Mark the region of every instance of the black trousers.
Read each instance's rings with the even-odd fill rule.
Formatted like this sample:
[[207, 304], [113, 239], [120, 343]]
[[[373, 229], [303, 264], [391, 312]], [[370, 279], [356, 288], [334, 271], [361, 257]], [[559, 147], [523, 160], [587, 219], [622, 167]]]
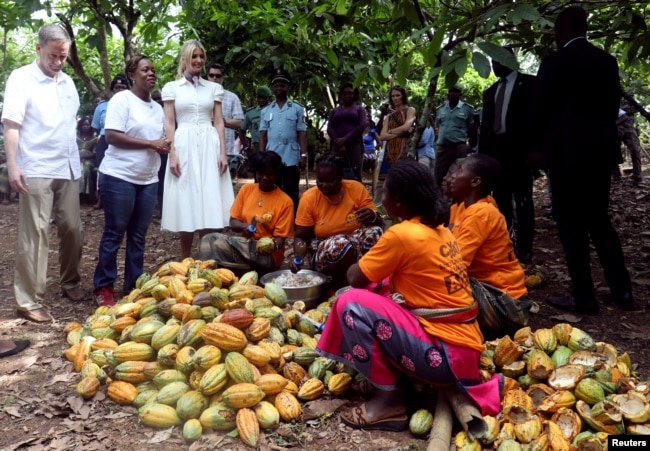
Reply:
[[494, 154], [488, 153], [500, 162], [502, 166], [502, 173], [498, 182], [494, 187], [493, 194], [500, 212], [504, 215], [509, 231], [515, 223], [516, 240], [514, 244], [518, 256], [525, 254], [532, 254], [532, 249], [535, 230], [535, 215], [533, 195], [533, 178], [532, 171], [523, 157], [517, 155], [518, 149], [509, 146], [506, 136], [492, 136]]
[[443, 179], [451, 166], [457, 159], [466, 157], [469, 149], [469, 146], [464, 142], [459, 143], [437, 143], [435, 151], [436, 152], [434, 170], [434, 178], [439, 188], [441, 188]]
[[608, 211], [610, 186], [611, 168], [610, 164], [595, 162], [586, 162], [581, 167], [561, 165], [551, 167], [549, 173], [551, 188], [553, 214], [555, 218], [561, 243], [565, 251], [567, 264], [573, 287], [573, 293], [578, 305], [593, 302], [595, 294], [590, 265], [590, 239], [594, 246], [608, 285], [613, 295], [631, 291], [631, 280], [625, 264], [619, 237], [611, 222]]
[[278, 182], [278, 186], [291, 198], [294, 204], [294, 212], [297, 211], [299, 196], [299, 188], [300, 176], [301, 174], [298, 166], [283, 166]]

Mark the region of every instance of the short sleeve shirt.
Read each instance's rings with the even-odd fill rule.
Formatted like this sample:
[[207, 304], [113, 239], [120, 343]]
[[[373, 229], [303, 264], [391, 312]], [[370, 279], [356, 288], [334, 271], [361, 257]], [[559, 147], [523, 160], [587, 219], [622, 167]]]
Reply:
[[80, 178], [81, 174], [80, 160], [76, 139], [76, 117], [80, 104], [79, 97], [73, 80], [63, 72], [59, 72], [56, 79], [45, 75], [35, 62], [13, 71], [8, 78], [4, 96], [3, 117], [20, 125], [19, 138], [16, 161], [26, 177], [54, 178], [67, 180]]
[[95, 109], [92, 120], [91, 127], [99, 131], [99, 136], [105, 136], [105, 121], [106, 111], [108, 104], [109, 100], [105, 100], [100, 102]]
[[454, 220], [455, 224], [452, 231], [458, 241], [463, 259], [468, 268], [469, 276], [489, 284], [507, 293], [515, 299], [527, 295], [524, 272], [515, 255], [514, 248], [509, 236], [505, 219], [494, 204], [488, 199], [484, 198], [459, 212]]
[[[224, 119], [244, 119], [244, 114], [242, 109], [240, 100], [236, 94], [228, 90], [224, 90], [224, 93], [222, 105], [222, 114]], [[226, 149], [227, 155], [235, 155], [239, 153], [235, 144], [235, 130], [226, 127], [225, 129]]]
[[251, 134], [251, 139], [253, 143], [259, 143], [259, 131], [261, 119], [261, 114], [262, 108], [257, 106], [246, 111], [242, 125], [241, 129], [244, 131], [250, 130]]
[[[402, 294], [409, 308], [453, 308], [469, 306], [474, 302], [471, 291], [467, 269], [462, 259], [457, 241], [451, 232], [444, 225], [433, 228], [421, 223], [419, 216], [394, 225], [387, 229], [379, 240], [359, 261], [359, 266], [364, 275], [373, 282], [378, 282], [390, 276], [390, 291]], [[445, 342], [481, 351], [483, 339], [477, 321], [470, 323], [435, 323], [419, 318], [421, 324], [428, 334], [439, 338]]]
[[[290, 197], [277, 187], [271, 192], [260, 191], [258, 183], [250, 183], [242, 186], [230, 210], [231, 217], [247, 223], [251, 222], [253, 218], [257, 218], [256, 232], [252, 237], [257, 240], [263, 237], [281, 237], [285, 238], [292, 237], [294, 232], [294, 213], [293, 202]], [[273, 254], [277, 266], [281, 266], [284, 256], [284, 249], [279, 249]]]
[[304, 108], [296, 102], [288, 99], [281, 109], [275, 101], [268, 105], [262, 112], [262, 120], [260, 126], [260, 131], [267, 131], [267, 146], [266, 150], [274, 151], [280, 155], [284, 164], [288, 166], [297, 166], [300, 158], [300, 148], [298, 140], [298, 132], [306, 132], [306, 126]]
[[461, 101], [453, 108], [450, 108], [447, 102], [437, 109], [435, 122], [438, 129], [438, 144], [444, 144], [463, 143], [468, 140], [471, 127], [473, 123], [473, 107]]
[[324, 194], [316, 187], [309, 188], [301, 197], [298, 207], [296, 217], [296, 225], [308, 227], [313, 226], [315, 235], [319, 239], [328, 238], [337, 234], [350, 234], [360, 227], [353, 212], [361, 208], [369, 208], [375, 211], [375, 206], [366, 188], [359, 182], [352, 180], [342, 180], [343, 196], [339, 204], [332, 204]]
[[[115, 94], [109, 103], [106, 116], [105, 130], [115, 130], [137, 138], [148, 140], [155, 140], [163, 137], [164, 125], [164, 115], [162, 107], [156, 102], [152, 100], [145, 102], [129, 91], [122, 91]], [[128, 149], [109, 144], [108, 148], [99, 169], [102, 174], [106, 174], [134, 184], [143, 185], [158, 182], [158, 170], [160, 166], [160, 158], [159, 154], [148, 149]]]

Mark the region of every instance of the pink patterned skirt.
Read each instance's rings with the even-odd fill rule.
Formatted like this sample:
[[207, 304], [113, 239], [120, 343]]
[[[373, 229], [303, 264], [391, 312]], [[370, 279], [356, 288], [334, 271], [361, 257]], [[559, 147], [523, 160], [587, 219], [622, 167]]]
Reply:
[[441, 386], [457, 386], [472, 397], [480, 407], [483, 414], [495, 415], [500, 409], [500, 391], [503, 379], [496, 377], [485, 383], [481, 383], [478, 371], [479, 351], [445, 343], [429, 335], [421, 326], [417, 317], [391, 299], [364, 289], [351, 289], [340, 296], [333, 306], [317, 348], [319, 354], [344, 363], [360, 372], [377, 388], [388, 391], [396, 390], [399, 377], [404, 374], [430, 384]]

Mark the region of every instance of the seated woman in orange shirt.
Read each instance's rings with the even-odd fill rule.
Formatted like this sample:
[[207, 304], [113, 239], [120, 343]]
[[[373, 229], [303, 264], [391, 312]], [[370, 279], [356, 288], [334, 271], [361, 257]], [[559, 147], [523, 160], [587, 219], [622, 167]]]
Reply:
[[499, 162], [493, 158], [482, 154], [475, 154], [464, 159], [451, 177], [450, 187], [453, 200], [461, 206], [453, 211], [450, 220], [451, 229], [458, 242], [463, 260], [468, 268], [469, 276], [482, 284], [473, 286], [475, 298], [480, 301], [481, 296], [500, 296], [503, 292], [517, 301], [512, 304], [517, 305], [522, 309], [520, 318], [512, 324], [504, 318], [503, 324], [496, 330], [492, 330], [485, 324], [481, 324], [484, 334], [501, 336], [526, 325], [531, 302], [528, 298], [524, 272], [515, 254], [504, 217], [498, 209], [490, 193], [501, 172]]
[[345, 276], [348, 267], [355, 262], [375, 244], [383, 232], [383, 221], [377, 213], [372, 199], [363, 184], [354, 180], [343, 180], [343, 170], [345, 162], [340, 156], [329, 153], [317, 160], [316, 173], [316, 187], [309, 188], [301, 197], [297, 211], [295, 226], [294, 253], [296, 257], [290, 264], [292, 271], [298, 271], [302, 265], [309, 242], [313, 251], [313, 268], [333, 277], [333, 286], [341, 286], [348, 285]]
[[[258, 183], [253, 183], [242, 186], [231, 208], [229, 226], [234, 232], [238, 232], [242, 236], [232, 236], [219, 233], [211, 233], [204, 236], [199, 243], [199, 258], [203, 260], [214, 259], [219, 265], [240, 273], [250, 270], [255, 270], [262, 274], [278, 269], [281, 265], [284, 257], [285, 239], [293, 236], [294, 213], [293, 202], [276, 184], [278, 176], [281, 172], [283, 164], [281, 158], [276, 152], [270, 151], [262, 152], [256, 151], [249, 158], [250, 169], [254, 171]], [[258, 248], [258, 241], [262, 238], [272, 238], [274, 243], [270, 247]]]
[[[482, 335], [477, 322], [478, 306], [473, 299], [468, 275], [453, 234], [444, 225], [446, 206], [428, 168], [409, 159], [396, 162], [388, 171], [381, 202], [389, 215], [402, 218], [402, 222], [388, 228], [375, 246], [347, 270], [347, 279], [353, 288], [342, 294], [333, 305], [317, 347], [318, 353], [350, 366], [366, 377], [374, 392], [374, 397], [362, 405], [341, 414], [341, 420], [350, 427], [365, 429], [400, 430], [406, 427], [408, 422], [407, 408], [399, 389], [400, 377], [404, 374], [429, 384], [457, 387], [472, 397], [485, 415], [494, 415], [500, 411], [499, 385], [501, 376], [497, 375], [483, 384], [479, 376], [479, 355], [484, 350]], [[372, 282], [379, 283], [389, 276], [390, 297], [365, 289]]]

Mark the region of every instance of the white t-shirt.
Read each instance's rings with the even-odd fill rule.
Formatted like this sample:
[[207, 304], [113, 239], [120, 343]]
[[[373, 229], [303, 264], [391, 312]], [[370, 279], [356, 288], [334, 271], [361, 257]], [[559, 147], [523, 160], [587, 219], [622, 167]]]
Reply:
[[66, 180], [79, 179], [81, 175], [79, 153], [76, 141], [76, 115], [80, 104], [78, 94], [73, 80], [63, 72], [58, 72], [56, 80], [44, 74], [35, 62], [13, 71], [7, 80], [3, 110], [3, 119], [8, 119], [20, 125], [19, 138], [16, 161], [26, 177], [62, 179]]
[[[116, 93], [109, 102], [106, 114], [105, 129], [119, 131], [133, 137], [148, 140], [155, 140], [163, 137], [164, 125], [164, 114], [163, 109], [156, 101], [145, 102], [128, 90]], [[158, 172], [160, 165], [160, 158], [159, 154], [149, 149], [129, 149], [117, 147], [110, 143], [99, 169], [100, 172], [135, 184], [142, 185], [158, 182]]]

